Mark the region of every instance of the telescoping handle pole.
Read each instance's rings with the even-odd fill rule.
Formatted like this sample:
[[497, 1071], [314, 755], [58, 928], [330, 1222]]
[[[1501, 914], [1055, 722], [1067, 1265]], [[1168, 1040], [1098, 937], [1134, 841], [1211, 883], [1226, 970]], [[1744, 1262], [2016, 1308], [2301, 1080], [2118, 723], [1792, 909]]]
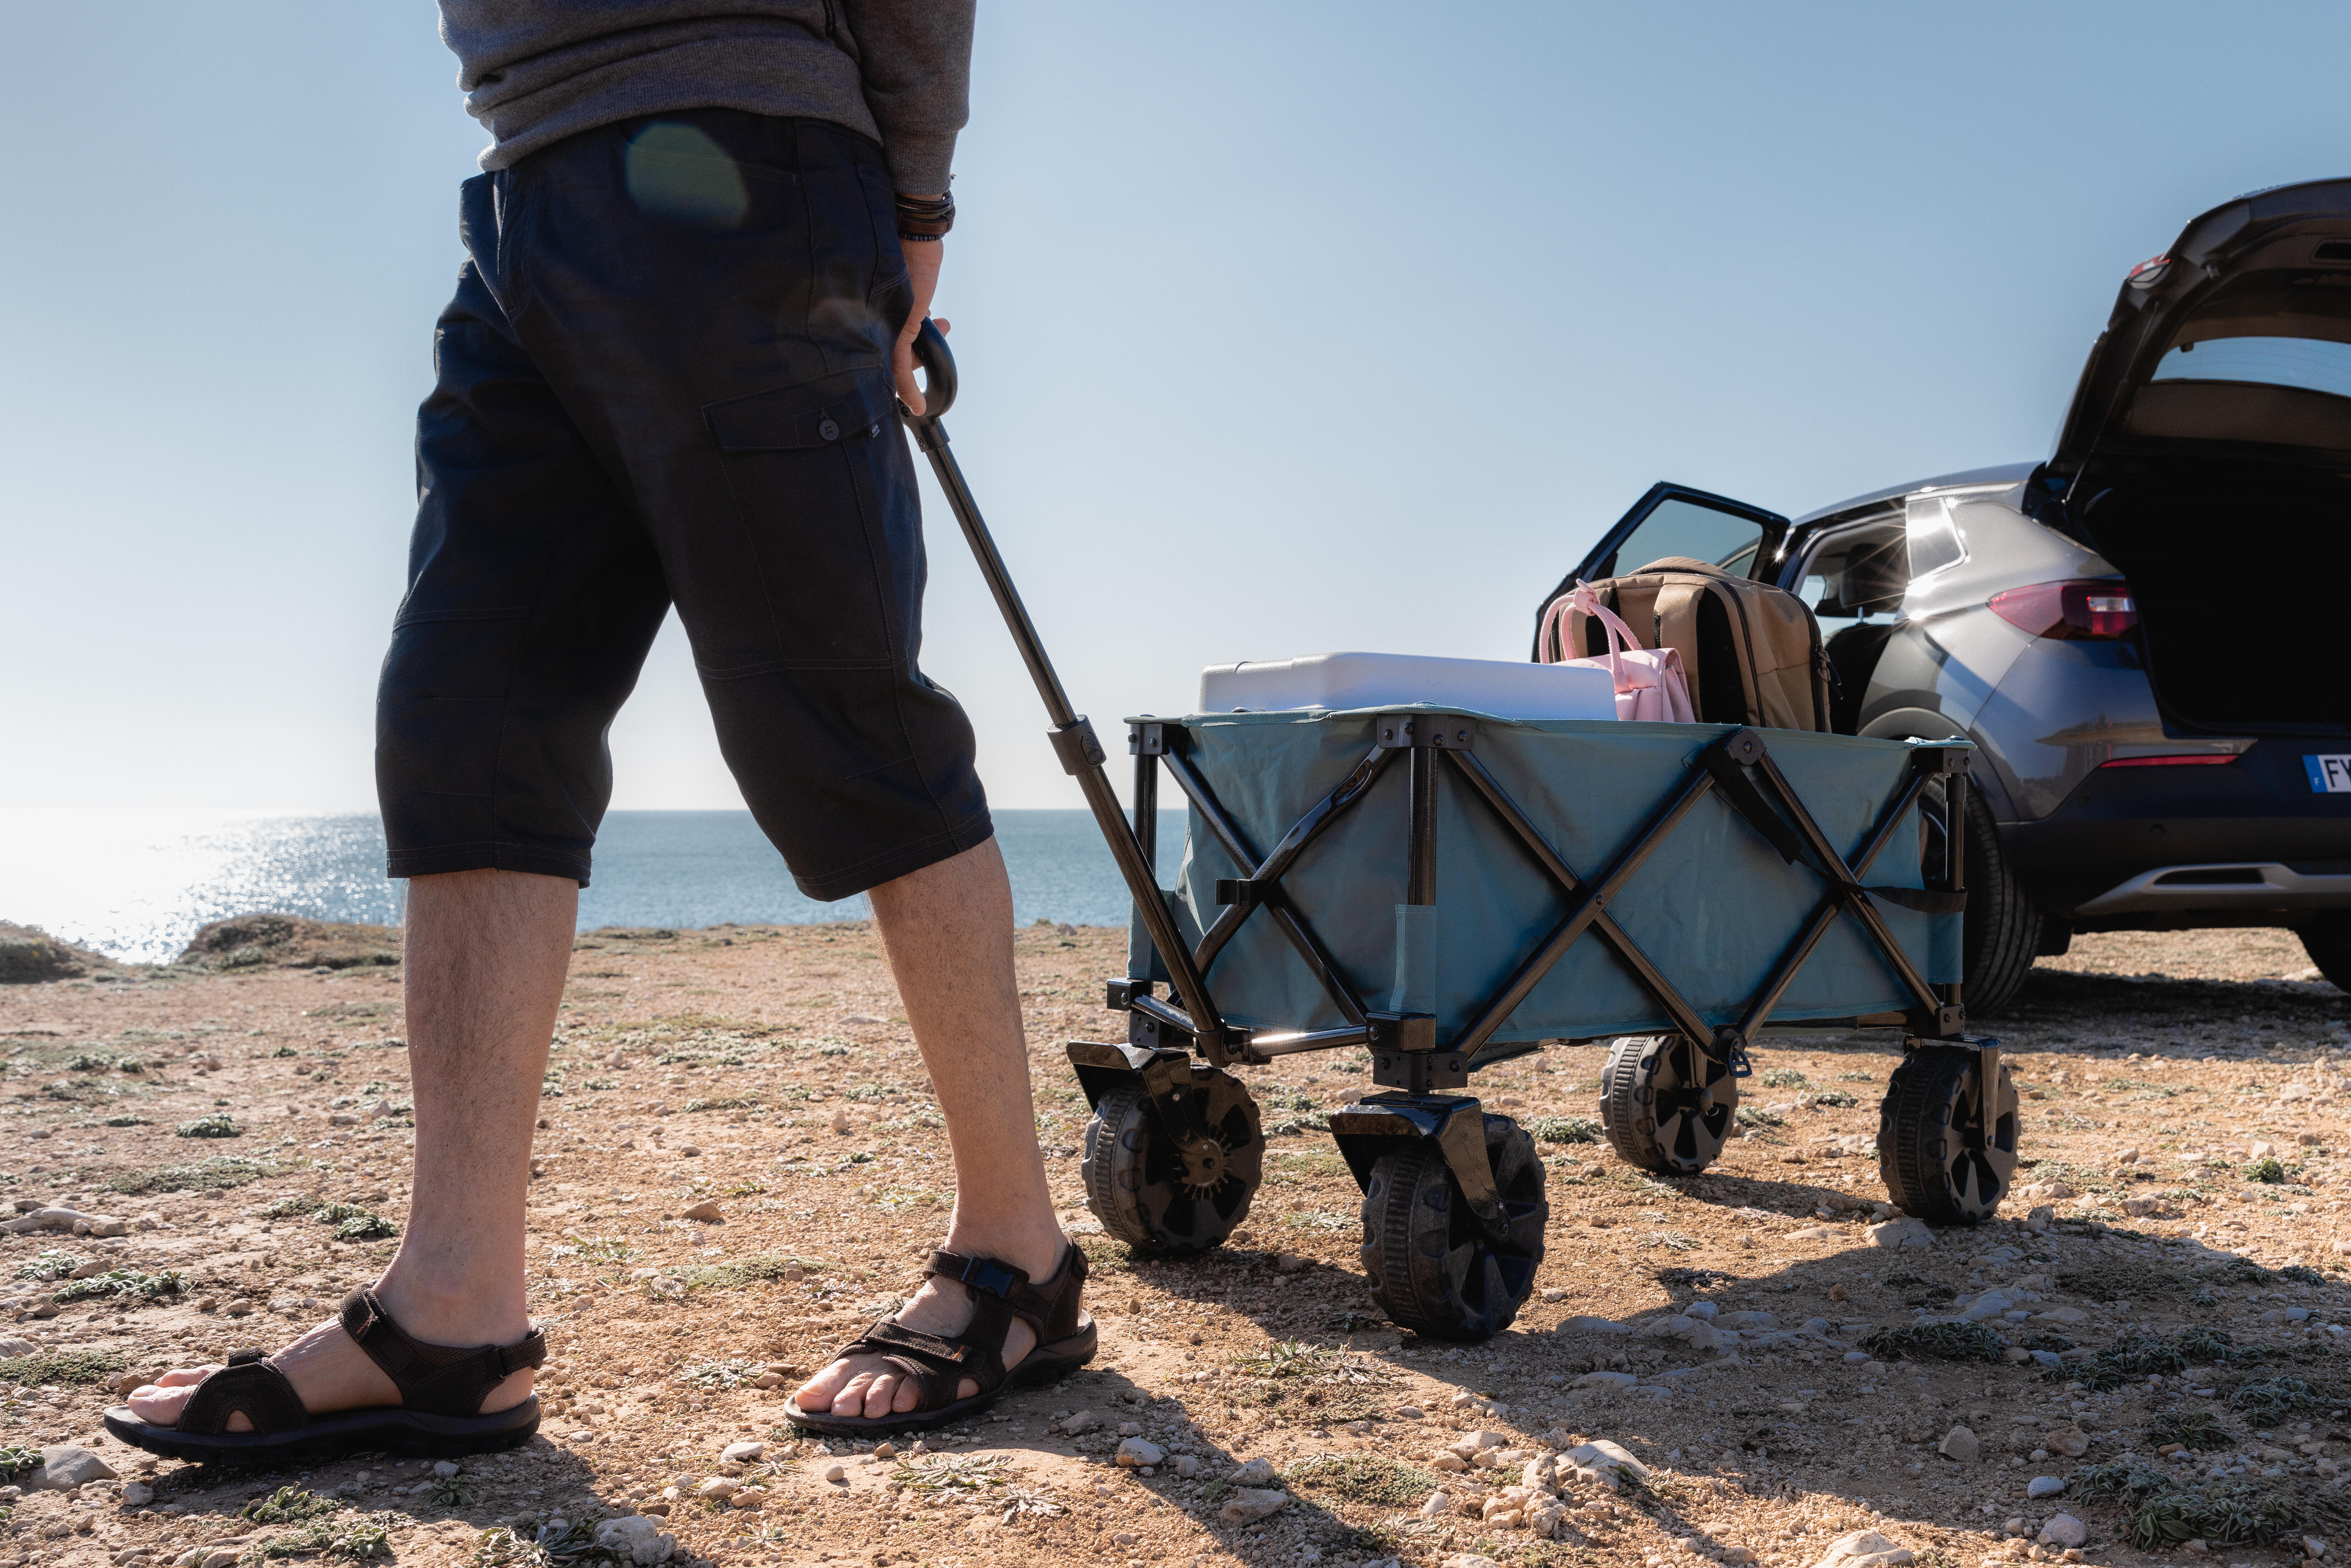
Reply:
[[1104, 769], [1105, 757], [1086, 716], [1075, 713], [956, 463], [941, 419], [956, 401], [958, 384], [955, 364], [944, 335], [925, 318], [915, 341], [915, 353], [925, 372], [925, 413], [907, 419], [919, 446], [927, 458], [1048, 711], [1052, 726], [1050, 737], [1066, 772], [1076, 778], [1189, 1019], [1199, 1048], [1220, 1067], [1226, 1053], [1225, 1028], [1156, 883], [1156, 873], [1117, 800]]

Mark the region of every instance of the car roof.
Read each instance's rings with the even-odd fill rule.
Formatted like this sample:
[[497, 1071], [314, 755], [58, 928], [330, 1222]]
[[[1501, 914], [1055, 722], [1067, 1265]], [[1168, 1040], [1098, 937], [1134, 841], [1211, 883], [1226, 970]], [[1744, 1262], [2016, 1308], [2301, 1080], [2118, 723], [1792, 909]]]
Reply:
[[1973, 485], [2020, 484], [2029, 479], [2039, 465], [2032, 461], [1958, 472], [1914, 481], [1859, 496], [1815, 510], [1793, 519], [1796, 527], [1801, 528], [1824, 519], [1928, 488]]

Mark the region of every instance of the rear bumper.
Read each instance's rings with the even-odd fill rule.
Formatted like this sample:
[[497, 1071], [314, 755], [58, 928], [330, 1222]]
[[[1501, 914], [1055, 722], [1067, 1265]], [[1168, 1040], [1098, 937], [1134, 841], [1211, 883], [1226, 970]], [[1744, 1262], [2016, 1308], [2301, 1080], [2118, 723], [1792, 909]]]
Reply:
[[2351, 908], [2351, 868], [2303, 871], [2281, 862], [2241, 863], [2163, 867], [2141, 873], [2079, 905], [2072, 912], [2078, 921], [2101, 921], [2131, 915], [2273, 912], [2282, 915]]
[[2096, 769], [2049, 817], [2001, 826], [2002, 842], [2017, 873], [2049, 913], [2079, 925], [2195, 925], [2194, 915], [2210, 915], [2215, 925], [2256, 922], [2266, 914], [2283, 924], [2323, 910], [2351, 909], [2351, 795], [2313, 792], [2301, 759], [2304, 750], [2339, 750], [2341, 740], [2312, 745], [2265, 738], [2229, 765]]

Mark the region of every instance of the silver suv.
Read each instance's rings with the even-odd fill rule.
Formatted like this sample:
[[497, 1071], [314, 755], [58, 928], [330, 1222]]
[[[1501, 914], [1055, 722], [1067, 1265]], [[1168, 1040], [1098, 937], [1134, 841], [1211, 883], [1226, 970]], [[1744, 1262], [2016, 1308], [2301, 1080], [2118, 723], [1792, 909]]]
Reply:
[[2036, 956], [2064, 953], [2073, 932], [2269, 925], [2294, 928], [2327, 979], [2351, 988], [2351, 179], [2256, 192], [2195, 218], [2168, 252], [2131, 269], [2047, 460], [1942, 476], [1876, 492], [1793, 518], [1672, 484], [1653, 487], [1562, 585], [1617, 574], [1669, 555], [1706, 558], [1800, 594], [1819, 615], [1833, 671], [1833, 727], [1865, 736], [1932, 738], [1962, 733], [1980, 748], [1967, 847], [1966, 998], [1971, 1014], [1989, 1015], [2013, 996]]

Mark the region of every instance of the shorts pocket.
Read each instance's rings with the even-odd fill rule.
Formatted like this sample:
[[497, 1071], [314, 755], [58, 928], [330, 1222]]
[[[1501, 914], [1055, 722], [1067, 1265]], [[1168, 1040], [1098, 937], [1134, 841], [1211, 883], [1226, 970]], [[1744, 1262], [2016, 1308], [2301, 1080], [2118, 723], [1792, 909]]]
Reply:
[[[733, 546], [698, 556], [683, 576], [673, 568], [671, 581], [705, 676], [721, 681], [784, 669], [894, 668], [897, 620], [889, 549], [875, 500], [892, 449], [883, 437], [897, 428], [885, 372], [841, 372], [705, 406], [703, 413], [733, 495], [739, 527]], [[765, 614], [745, 614], [753, 592], [761, 600]]]

